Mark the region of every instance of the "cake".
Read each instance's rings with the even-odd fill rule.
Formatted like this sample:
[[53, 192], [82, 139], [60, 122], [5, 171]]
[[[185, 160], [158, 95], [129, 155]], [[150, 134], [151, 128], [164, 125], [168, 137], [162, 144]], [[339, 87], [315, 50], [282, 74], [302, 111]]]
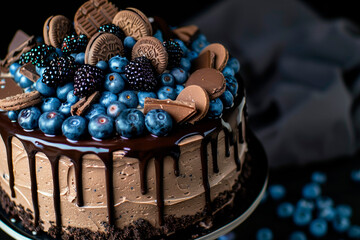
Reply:
[[[246, 103], [242, 80], [239, 71], [239, 62], [229, 54], [226, 48], [220, 43], [209, 43], [197, 27], [192, 25], [171, 28], [159, 17], [148, 18], [139, 9], [129, 8], [121, 10], [105, 0], [93, 0], [84, 3], [75, 14], [74, 23], [63, 15], [49, 17], [44, 23], [44, 42], [40, 42], [37, 37], [22, 35], [22, 41], [12, 48], [1, 63], [2, 75], [0, 94], [0, 168], [0, 197], [2, 209], [31, 232], [70, 239], [154, 239], [175, 236], [189, 228], [204, 229], [211, 227], [212, 221], [241, 203], [235, 202], [235, 196], [244, 189], [243, 184], [249, 174], [249, 160], [246, 115]], [[199, 236], [200, 232], [193, 232], [191, 236]]]

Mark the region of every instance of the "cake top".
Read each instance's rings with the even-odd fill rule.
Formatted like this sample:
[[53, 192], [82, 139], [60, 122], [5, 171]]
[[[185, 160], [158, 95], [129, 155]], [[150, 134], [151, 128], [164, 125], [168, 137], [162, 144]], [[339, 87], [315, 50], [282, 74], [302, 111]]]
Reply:
[[194, 25], [172, 28], [160, 17], [148, 17], [138, 9], [128, 8], [121, 10], [106, 0], [90, 0], [80, 6], [72, 21], [64, 15], [50, 16], [45, 22], [43, 28], [43, 40], [34, 36], [30, 36], [9, 53], [1, 63], [2, 72], [8, 71], [19, 86], [23, 89], [23, 93], [18, 93], [0, 100], [0, 108], [6, 111], [10, 120], [17, 122], [26, 131], [39, 129], [47, 136], [63, 135], [70, 141], [75, 141], [92, 138], [96, 140], [116, 138], [134, 138], [150, 134], [160, 137], [171, 134], [174, 129], [186, 124], [201, 124], [202, 119], [214, 119], [221, 118], [223, 112], [232, 107], [239, 91], [239, 83], [235, 77], [240, 68], [238, 60], [229, 56], [227, 49], [220, 43], [209, 43]]

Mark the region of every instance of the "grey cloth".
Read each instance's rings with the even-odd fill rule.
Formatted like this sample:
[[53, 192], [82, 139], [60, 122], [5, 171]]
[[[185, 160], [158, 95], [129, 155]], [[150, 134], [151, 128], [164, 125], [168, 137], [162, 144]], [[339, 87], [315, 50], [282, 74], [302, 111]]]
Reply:
[[360, 39], [355, 26], [344, 19], [326, 20], [322, 19], [301, 2], [294, 0], [229, 0], [221, 1], [189, 21], [198, 25], [210, 42], [221, 42], [228, 48], [230, 53], [239, 59], [241, 64], [241, 69], [244, 73], [248, 97], [248, 108], [250, 125], [264, 146], [269, 159], [270, 166], [275, 167], [290, 164], [301, 164], [330, 159], [353, 154], [357, 146], [354, 121], [352, 117], [351, 109], [355, 93], [345, 84], [344, 73], [350, 71], [360, 64]]

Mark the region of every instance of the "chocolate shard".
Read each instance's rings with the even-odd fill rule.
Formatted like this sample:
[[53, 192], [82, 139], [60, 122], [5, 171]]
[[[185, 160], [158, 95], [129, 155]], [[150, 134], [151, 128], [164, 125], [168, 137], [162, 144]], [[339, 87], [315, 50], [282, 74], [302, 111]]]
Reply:
[[146, 97], [144, 103], [144, 115], [148, 112], [153, 109], [161, 109], [169, 113], [176, 122], [180, 124], [181, 123], [185, 122], [193, 116], [196, 112], [196, 107], [194, 102], [187, 102], [176, 100], [164, 99], [166, 100], [162, 100]]
[[35, 65], [34, 65], [30, 62], [24, 65], [20, 68], [20, 73], [32, 81], [35, 82], [41, 77], [37, 74]]
[[[18, 31], [15, 35], [10, 45], [8, 54], [6, 56], [3, 60], [0, 61], [0, 65], [1, 71], [6, 72], [10, 71], [9, 70], [9, 66], [13, 63], [19, 60], [21, 55], [37, 45], [36, 41], [35, 36], [28, 37], [28, 38], [21, 43], [18, 42], [22, 41], [26, 35], [25, 35]], [[16, 47], [14, 46], [17, 45]]]
[[73, 105], [71, 107], [71, 112], [70, 110], [71, 115], [76, 115], [80, 116], [84, 114], [86, 110], [90, 107], [93, 102], [97, 100], [100, 96], [100, 95], [99, 91], [97, 91], [90, 95], [91, 96], [81, 98], [80, 100]]
[[199, 33], [199, 28], [195, 25], [187, 25], [189, 26], [185, 26], [174, 29], [173, 32], [177, 37], [185, 43], [189, 45], [198, 35]]
[[192, 64], [192, 72], [202, 68], [214, 68], [215, 64], [215, 58], [216, 56], [214, 52], [209, 50], [202, 53], [195, 59], [194, 60]]

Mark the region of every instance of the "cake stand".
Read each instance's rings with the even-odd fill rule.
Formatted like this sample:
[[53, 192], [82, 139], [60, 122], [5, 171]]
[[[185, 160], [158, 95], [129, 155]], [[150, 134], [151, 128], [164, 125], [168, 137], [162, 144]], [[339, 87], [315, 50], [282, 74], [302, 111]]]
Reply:
[[[248, 135], [249, 151], [252, 157], [251, 166], [251, 175], [246, 181], [246, 189], [247, 189], [245, 201], [239, 201], [239, 205], [237, 208], [235, 202], [235, 209], [232, 209], [232, 213], [229, 217], [221, 219], [220, 223], [216, 223], [209, 229], [204, 231], [197, 237], [194, 238], [197, 240], [213, 240], [231, 231], [241, 224], [250, 216], [260, 203], [266, 190], [268, 182], [268, 166], [266, 154], [261, 144], [251, 131], [247, 131]], [[54, 240], [54, 239], [44, 234], [34, 235], [30, 232], [24, 229], [18, 221], [10, 220], [4, 211], [0, 207], [0, 228], [10, 236], [18, 240]], [[194, 234], [190, 232], [189, 236], [182, 235], [181, 239], [193, 238]]]

